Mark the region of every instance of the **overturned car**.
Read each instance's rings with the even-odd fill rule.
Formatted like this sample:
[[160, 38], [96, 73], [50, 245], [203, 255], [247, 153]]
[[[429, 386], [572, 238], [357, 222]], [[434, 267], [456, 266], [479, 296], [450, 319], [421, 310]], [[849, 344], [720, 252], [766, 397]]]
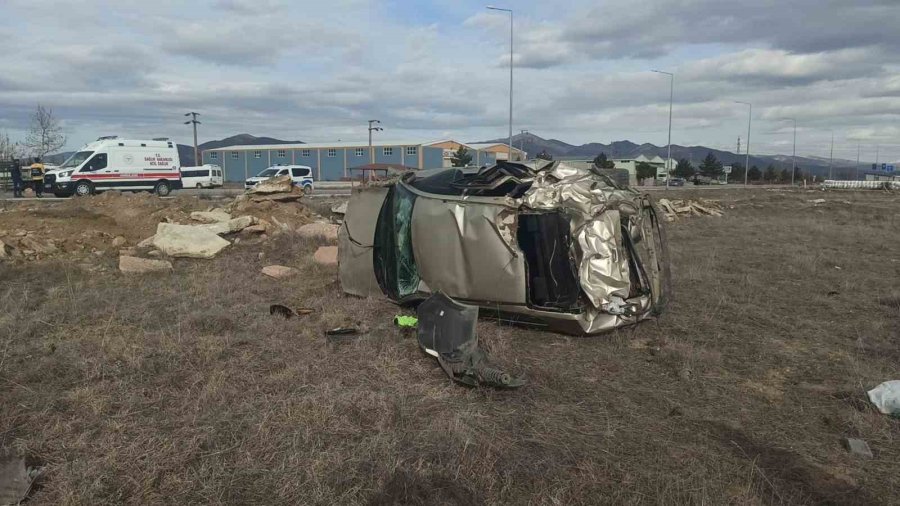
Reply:
[[597, 169], [586, 169], [557, 162], [526, 164], [499, 162], [494, 166], [477, 169], [452, 168], [409, 173], [382, 185], [354, 189], [339, 235], [339, 277], [344, 292], [359, 296], [385, 296], [400, 304], [416, 304], [438, 290], [457, 300], [481, 306], [481, 315], [572, 334], [594, 334], [632, 324], [662, 312], [670, 293], [670, 278], [664, 229], [649, 196], [618, 185]]

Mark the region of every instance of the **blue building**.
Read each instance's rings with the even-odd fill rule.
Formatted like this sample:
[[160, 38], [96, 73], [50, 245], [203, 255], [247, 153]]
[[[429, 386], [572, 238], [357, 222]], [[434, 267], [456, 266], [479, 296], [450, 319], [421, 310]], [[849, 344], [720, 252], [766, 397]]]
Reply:
[[[312, 168], [315, 179], [319, 181], [337, 181], [360, 175], [350, 169], [374, 163], [398, 165], [414, 169], [432, 169], [450, 166], [450, 154], [444, 146], [450, 141], [444, 140], [433, 142], [374, 142], [370, 150], [367, 142], [341, 142], [325, 143], [227, 146], [203, 151], [201, 158], [204, 164], [215, 164], [223, 168], [225, 181], [233, 182], [242, 181], [257, 174], [264, 169], [276, 165], [304, 165]], [[478, 165], [489, 165], [495, 162], [495, 154], [486, 150], [470, 148], [473, 159], [472, 163]]]

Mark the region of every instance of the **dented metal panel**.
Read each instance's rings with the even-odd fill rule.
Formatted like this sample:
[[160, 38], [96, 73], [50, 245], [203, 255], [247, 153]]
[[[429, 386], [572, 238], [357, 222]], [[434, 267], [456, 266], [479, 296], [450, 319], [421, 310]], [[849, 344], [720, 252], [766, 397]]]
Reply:
[[373, 268], [373, 248], [377, 217], [389, 190], [387, 187], [371, 187], [364, 190], [354, 190], [338, 235], [339, 251], [339, 279], [345, 293], [363, 297], [383, 295], [375, 276]]
[[415, 203], [412, 222], [413, 248], [420, 275], [433, 291], [442, 291], [457, 299], [516, 304], [525, 304], [525, 268], [524, 259], [515, 242], [515, 214], [504, 206], [420, 198]]

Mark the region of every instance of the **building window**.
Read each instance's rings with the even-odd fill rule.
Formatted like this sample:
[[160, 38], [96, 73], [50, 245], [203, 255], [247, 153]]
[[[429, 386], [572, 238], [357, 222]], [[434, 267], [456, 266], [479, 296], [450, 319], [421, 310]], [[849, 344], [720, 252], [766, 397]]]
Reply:
[[283, 149], [281, 149], [277, 151], [277, 156], [280, 158], [285, 158], [286, 154], [285, 150]]
[[415, 146], [410, 146], [406, 147], [406, 155], [409, 156], [416, 156], [417, 154], [417, 147]]
[[239, 157], [239, 155], [237, 151], [232, 151], [231, 154], [231, 158], [234, 159], [238, 159]]
[[364, 148], [356, 148], [355, 152], [355, 156], [360, 157], [364, 156]]
[[384, 147], [383, 150], [383, 155], [386, 156], [392, 156], [393, 151], [392, 147]]
[[258, 159], [261, 158], [261, 151], [257, 150], [258, 151], [254, 151], [254, 158]]
[[301, 152], [301, 156], [304, 157], [310, 157], [310, 150], [308, 149], [302, 149]]
[[210, 159], [215, 160], [219, 159], [218, 158], [218, 153], [214, 151], [210, 153]]
[[327, 156], [330, 157], [336, 157], [336, 149], [332, 148], [329, 148], [327, 151]]

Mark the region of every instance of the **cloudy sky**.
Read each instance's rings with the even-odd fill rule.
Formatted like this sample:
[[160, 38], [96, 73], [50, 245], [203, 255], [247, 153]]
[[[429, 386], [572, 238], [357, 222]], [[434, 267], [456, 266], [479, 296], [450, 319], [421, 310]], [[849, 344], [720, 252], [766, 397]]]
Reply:
[[[134, 0], [100, 1], [0, 0], [0, 130], [21, 139], [36, 103], [50, 106], [63, 121], [71, 150], [99, 135], [167, 136], [188, 144], [191, 136], [182, 114], [190, 110], [202, 112], [201, 142], [243, 132], [313, 142], [365, 139], [367, 118], [381, 119], [384, 139], [433, 139], [450, 137], [471, 141], [506, 136], [508, 116], [508, 15], [484, 9], [486, 3], [463, 0], [402, 1], [334, 0], [327, 2], [264, 0]], [[734, 101], [753, 102], [753, 152], [791, 153], [791, 123], [782, 118], [797, 118], [799, 154], [826, 156], [833, 130], [836, 157], [855, 159], [857, 142], [862, 144], [863, 160], [871, 160], [879, 144], [881, 161], [900, 159], [900, 5], [897, 0], [584, 0], [558, 2], [506, 0], [515, 11], [515, 128], [576, 144], [620, 140], [666, 144], [669, 77], [649, 72], [655, 68], [676, 73], [672, 143], [733, 149], [738, 136], [746, 137], [747, 107]]]

